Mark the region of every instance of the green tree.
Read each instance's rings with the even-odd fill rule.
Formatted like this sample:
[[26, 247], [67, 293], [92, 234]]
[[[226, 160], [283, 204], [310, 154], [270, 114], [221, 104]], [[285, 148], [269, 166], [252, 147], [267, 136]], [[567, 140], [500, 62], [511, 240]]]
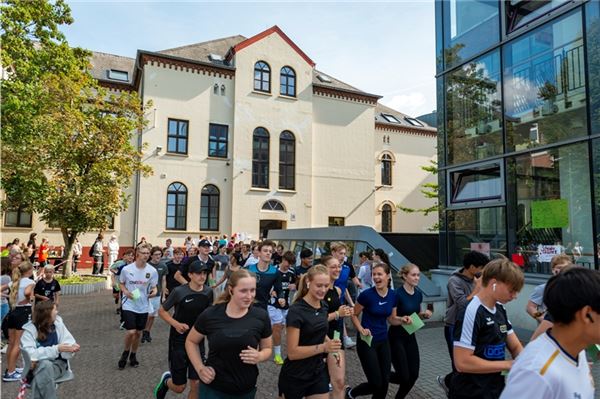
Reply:
[[[421, 185], [421, 192], [426, 199], [435, 199], [435, 203], [429, 207], [423, 208], [410, 208], [404, 207], [398, 204], [397, 208], [406, 213], [421, 213], [426, 216], [433, 212], [440, 212], [439, 197], [439, 184], [437, 183], [425, 183]], [[438, 166], [437, 161], [430, 161], [431, 165], [421, 166], [421, 169], [436, 176], [438, 173]], [[436, 222], [434, 225], [428, 228], [429, 231], [439, 231], [439, 222]]]
[[61, 0], [53, 2], [42, 0], [7, 0], [1, 5], [2, 72], [2, 167], [0, 178], [6, 197], [1, 206], [4, 210], [19, 206], [29, 211], [38, 213], [44, 222], [61, 230], [65, 246], [64, 259], [69, 261], [64, 268], [64, 275], [71, 275], [72, 245], [77, 237], [84, 232], [106, 229], [109, 218], [126, 209], [129, 199], [125, 192], [136, 172], [145, 175], [151, 173], [151, 169], [142, 163], [141, 153], [133, 143], [145, 123], [142, 104], [136, 92], [110, 93], [99, 85], [89, 72], [89, 61], [91, 54], [87, 51], [69, 46], [58, 26], [73, 23], [69, 7]]

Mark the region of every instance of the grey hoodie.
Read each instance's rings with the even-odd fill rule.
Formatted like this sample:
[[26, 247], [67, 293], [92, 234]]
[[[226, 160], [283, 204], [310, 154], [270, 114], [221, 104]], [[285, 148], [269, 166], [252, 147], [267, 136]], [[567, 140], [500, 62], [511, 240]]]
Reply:
[[464, 269], [460, 269], [455, 271], [450, 277], [447, 284], [448, 296], [446, 314], [444, 319], [445, 325], [455, 325], [457, 317], [461, 310], [465, 308], [469, 301], [467, 299], [473, 290], [474, 286], [473, 280], [461, 274]]

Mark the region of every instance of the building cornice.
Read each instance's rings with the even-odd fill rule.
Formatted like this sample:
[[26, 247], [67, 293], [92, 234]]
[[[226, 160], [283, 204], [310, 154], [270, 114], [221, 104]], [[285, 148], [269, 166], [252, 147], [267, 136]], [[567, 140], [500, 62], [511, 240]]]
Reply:
[[118, 82], [107, 80], [101, 79], [97, 79], [98, 84], [102, 87], [107, 88], [107, 89], [119, 92], [122, 91], [128, 91], [130, 92], [135, 91], [135, 87], [132, 83]]
[[372, 105], [376, 105], [378, 100], [382, 98], [382, 96], [366, 93], [347, 90], [338, 88], [334, 88], [322, 85], [314, 84], [313, 82], [313, 94], [321, 95], [327, 97], [347, 100], [359, 102], [368, 104]]
[[401, 133], [431, 137], [437, 137], [437, 129], [431, 128], [432, 129], [414, 127], [400, 126], [396, 126], [379, 122], [375, 122], [375, 128], [379, 130], [388, 131], [400, 132]]
[[235, 68], [227, 66], [218, 66], [210, 63], [198, 61], [157, 53], [139, 50], [137, 57], [137, 62], [139, 67], [143, 67], [145, 65], [152, 65], [164, 67], [164, 68], [180, 70], [188, 72], [193, 72], [211, 75], [213, 76], [233, 79], [235, 76]]

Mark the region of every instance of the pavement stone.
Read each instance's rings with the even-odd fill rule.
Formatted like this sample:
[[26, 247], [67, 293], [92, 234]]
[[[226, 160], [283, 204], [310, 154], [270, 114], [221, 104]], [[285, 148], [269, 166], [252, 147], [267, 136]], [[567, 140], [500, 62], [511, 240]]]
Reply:
[[[60, 398], [78, 399], [89, 398], [132, 399], [152, 398], [154, 387], [167, 367], [167, 349], [168, 325], [158, 318], [152, 330], [153, 342], [141, 344], [138, 353], [139, 367], [118, 370], [117, 361], [123, 349], [123, 332], [118, 327], [118, 317], [115, 313], [115, 306], [109, 290], [81, 296], [65, 296], [61, 298], [60, 314], [71, 332], [81, 346], [81, 350], [70, 363], [75, 375], [75, 380], [61, 384], [57, 392]], [[417, 332], [421, 358], [420, 376], [408, 399], [441, 399], [445, 396], [437, 384], [436, 376], [450, 371], [450, 363], [443, 335], [443, 328], [436, 323]], [[257, 398], [276, 398], [278, 376], [280, 367], [271, 362], [264, 362], [260, 367]], [[355, 349], [347, 350], [347, 384], [354, 386], [364, 381], [364, 376]], [[18, 390], [18, 384], [1, 382], [2, 398], [16, 398]], [[598, 387], [600, 380], [600, 365], [594, 366], [594, 376]], [[397, 389], [396, 385], [391, 385], [387, 398], [394, 398]], [[170, 392], [168, 398], [179, 397]], [[596, 398], [600, 399], [600, 393], [596, 392]], [[6, 359], [3, 354], [2, 363]]]

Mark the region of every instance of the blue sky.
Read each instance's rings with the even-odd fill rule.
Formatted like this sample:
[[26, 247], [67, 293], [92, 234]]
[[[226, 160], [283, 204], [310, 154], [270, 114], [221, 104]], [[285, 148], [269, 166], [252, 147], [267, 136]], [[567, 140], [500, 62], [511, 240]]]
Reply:
[[382, 103], [413, 116], [430, 112], [435, 109], [435, 57], [434, 8], [433, 0], [407, 1], [390, 2], [266, 2], [130, 1], [68, 1], [76, 23], [63, 29], [70, 44], [93, 50], [134, 57], [137, 49], [155, 51], [239, 34], [249, 37], [277, 24], [296, 44], [316, 62], [316, 68], [365, 91], [383, 96]]

